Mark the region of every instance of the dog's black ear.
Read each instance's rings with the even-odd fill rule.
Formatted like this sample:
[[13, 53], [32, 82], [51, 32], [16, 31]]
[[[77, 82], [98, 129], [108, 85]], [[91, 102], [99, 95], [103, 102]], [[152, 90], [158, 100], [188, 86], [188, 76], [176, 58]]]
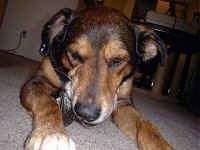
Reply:
[[135, 37], [136, 39], [136, 60], [138, 64], [145, 64], [145, 63], [149, 64], [150, 62], [155, 60], [155, 59], [162, 64], [163, 66], [167, 51], [167, 50], [165, 45], [163, 41], [153, 30], [145, 28], [145, 27], [137, 25], [133, 25]]
[[52, 44], [56, 46], [56, 50], [61, 50], [62, 47], [67, 37], [67, 29], [70, 23], [73, 19], [74, 14], [72, 9], [67, 8], [63, 8], [65, 9], [62, 9], [50, 18], [50, 19], [43, 27], [41, 37], [42, 42], [39, 51], [42, 56], [48, 56], [52, 48]]

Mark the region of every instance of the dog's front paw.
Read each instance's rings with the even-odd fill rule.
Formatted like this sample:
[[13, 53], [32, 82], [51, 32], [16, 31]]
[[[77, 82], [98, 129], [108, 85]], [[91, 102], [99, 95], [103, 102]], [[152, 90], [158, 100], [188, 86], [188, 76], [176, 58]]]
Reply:
[[38, 132], [33, 131], [31, 135], [27, 140], [25, 144], [25, 150], [75, 150], [75, 145], [72, 139], [68, 137], [63, 133], [58, 133], [46, 134]]

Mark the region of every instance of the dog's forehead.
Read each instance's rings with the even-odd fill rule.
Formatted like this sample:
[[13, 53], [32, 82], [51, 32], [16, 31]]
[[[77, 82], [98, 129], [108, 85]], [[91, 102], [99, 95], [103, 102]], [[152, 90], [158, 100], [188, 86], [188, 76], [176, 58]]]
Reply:
[[116, 56], [128, 56], [128, 52], [125, 47], [123, 42], [118, 39], [118, 38], [110, 36], [106, 41], [102, 42], [102, 41], [106, 39], [102, 39], [101, 41], [101, 37], [96, 39], [92, 39], [86, 34], [84, 34], [79, 37], [78, 37], [70, 44], [69, 45], [70, 50], [74, 52], [74, 53], [78, 53], [80, 55], [85, 58], [88, 58], [95, 55], [101, 51], [104, 53], [100, 53], [106, 58], [110, 58]]
[[133, 49], [133, 45], [134, 43], [132, 37], [132, 32], [128, 25], [129, 21], [124, 15], [117, 11], [113, 9], [102, 7], [99, 8], [94, 8], [86, 10], [78, 14], [77, 13], [75, 18], [72, 22], [70, 26], [70, 31], [69, 31], [71, 35], [69, 45], [70, 45], [70, 49], [77, 51], [78, 51], [83, 54], [82, 56], [94, 53], [95, 52], [96, 54], [101, 50], [104, 48], [104, 51], [106, 48], [107, 54], [112, 55], [117, 54], [122, 55], [129, 52]]

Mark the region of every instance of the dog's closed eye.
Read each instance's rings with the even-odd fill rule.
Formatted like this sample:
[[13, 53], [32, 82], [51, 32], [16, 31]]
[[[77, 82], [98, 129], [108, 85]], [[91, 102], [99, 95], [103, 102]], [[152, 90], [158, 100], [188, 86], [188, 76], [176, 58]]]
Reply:
[[125, 63], [125, 59], [123, 58], [117, 57], [113, 57], [115, 58], [111, 58], [108, 62], [108, 67], [111, 68], [116, 68], [120, 66], [124, 63]]
[[77, 65], [84, 62], [83, 56], [82, 58], [78, 52], [74, 52], [68, 51], [67, 54], [70, 62], [73, 66], [76, 65]]

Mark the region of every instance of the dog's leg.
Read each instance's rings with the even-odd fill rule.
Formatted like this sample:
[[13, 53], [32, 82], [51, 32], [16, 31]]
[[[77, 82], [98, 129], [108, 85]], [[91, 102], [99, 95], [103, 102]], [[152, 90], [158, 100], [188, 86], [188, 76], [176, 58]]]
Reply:
[[75, 146], [73, 142], [65, 133], [61, 112], [58, 106], [51, 96], [56, 89], [49, 81], [48, 76], [44, 76], [46, 71], [42, 70], [41, 69], [40, 74], [36, 74], [32, 79], [25, 83], [26, 84], [22, 87], [21, 94], [21, 102], [24, 107], [31, 115], [33, 119], [33, 129], [31, 133], [27, 139], [25, 145], [25, 150], [75, 150]]
[[172, 148], [162, 136], [159, 131], [153, 124], [146, 120], [130, 105], [119, 106], [113, 113], [113, 120], [120, 129], [129, 137], [133, 140], [136, 140], [139, 148], [141, 150], [172, 150]]

